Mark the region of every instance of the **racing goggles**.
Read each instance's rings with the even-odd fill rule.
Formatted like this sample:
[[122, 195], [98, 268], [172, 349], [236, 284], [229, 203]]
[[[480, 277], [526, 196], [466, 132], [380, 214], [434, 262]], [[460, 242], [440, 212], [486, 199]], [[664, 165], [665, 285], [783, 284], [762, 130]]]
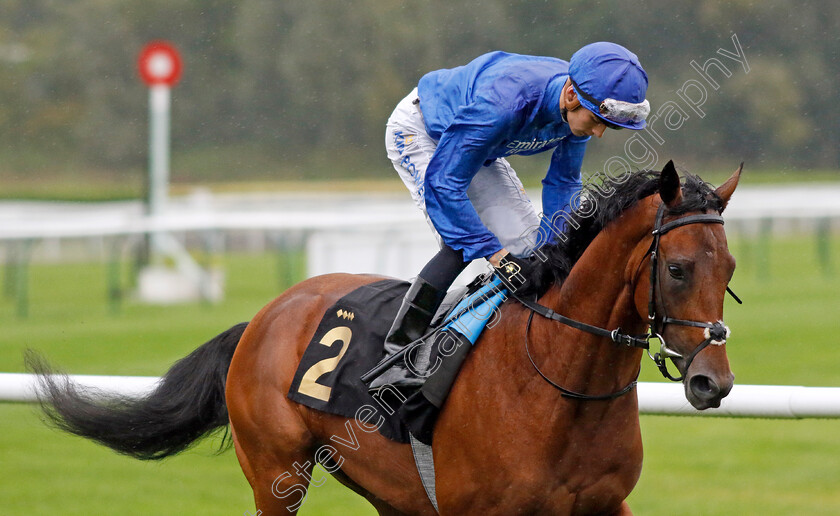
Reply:
[[620, 129], [631, 125], [635, 125], [644, 121], [647, 117], [650, 111], [650, 103], [646, 100], [640, 103], [634, 103], [608, 98], [602, 101], [599, 101], [580, 88], [574, 80], [570, 78], [571, 83], [578, 94], [584, 101], [582, 105], [597, 115], [606, 126], [611, 129]]

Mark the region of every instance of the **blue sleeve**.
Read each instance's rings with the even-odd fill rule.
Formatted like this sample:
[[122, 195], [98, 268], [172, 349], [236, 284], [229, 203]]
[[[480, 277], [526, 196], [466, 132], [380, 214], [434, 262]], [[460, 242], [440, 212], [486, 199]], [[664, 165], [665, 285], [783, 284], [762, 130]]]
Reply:
[[[557, 230], [564, 230], [563, 218], [558, 218], [560, 211], [570, 212], [569, 205], [572, 199], [581, 190], [581, 169], [587, 143], [590, 137], [582, 137], [569, 136], [560, 143], [553, 153], [548, 172], [542, 183], [542, 197], [543, 215], [541, 223], [541, 236], [539, 245], [554, 242]], [[552, 230], [550, 223], [556, 228]]]
[[445, 243], [454, 249], [463, 251], [465, 261], [488, 257], [503, 248], [496, 236], [483, 224], [467, 195], [467, 189], [472, 179], [487, 159], [490, 153], [506, 136], [515, 122], [517, 115], [515, 109], [500, 108], [498, 100], [491, 98], [476, 98], [474, 102], [461, 108], [450, 125], [443, 133], [427, 168], [425, 179], [425, 195], [426, 209], [433, 224]]

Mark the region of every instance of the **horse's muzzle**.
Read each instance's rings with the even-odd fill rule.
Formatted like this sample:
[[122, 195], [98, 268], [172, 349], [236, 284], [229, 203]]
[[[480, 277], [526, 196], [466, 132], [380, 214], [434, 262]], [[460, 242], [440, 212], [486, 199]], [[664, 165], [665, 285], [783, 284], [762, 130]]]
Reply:
[[730, 373], [725, 379], [716, 379], [710, 376], [703, 374], [692, 374], [685, 380], [686, 397], [693, 407], [699, 410], [719, 407], [723, 398], [727, 396], [731, 390], [734, 382], [734, 376]]

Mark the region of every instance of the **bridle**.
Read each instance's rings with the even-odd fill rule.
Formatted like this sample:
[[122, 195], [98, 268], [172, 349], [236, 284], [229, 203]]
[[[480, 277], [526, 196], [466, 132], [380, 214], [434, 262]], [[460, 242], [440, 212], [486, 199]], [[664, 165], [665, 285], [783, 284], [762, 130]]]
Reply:
[[[713, 322], [705, 322], [672, 318], [667, 316], [663, 299], [660, 316], [657, 312], [656, 293], [662, 300], [661, 283], [658, 276], [658, 267], [661, 237], [674, 229], [691, 224], [725, 224], [720, 214], [702, 214], [685, 216], [662, 224], [667, 207], [663, 204], [658, 208], [652, 233], [653, 239], [646, 253], [650, 258], [650, 286], [648, 300], [648, 313], [649, 333], [642, 335], [623, 334], [620, 328], [609, 330], [577, 321], [561, 315], [535, 301], [523, 298], [514, 293], [510, 294], [531, 311], [527, 322], [525, 334], [525, 349], [530, 362], [541, 377], [554, 387], [561, 391], [562, 396], [573, 399], [594, 401], [615, 399], [629, 392], [637, 385], [638, 373], [632, 382], [620, 390], [605, 395], [591, 395], [575, 392], [561, 386], [546, 376], [539, 368], [531, 355], [528, 344], [528, 336], [534, 313], [582, 331], [610, 339], [616, 344], [629, 347], [645, 349], [664, 377], [672, 381], [682, 381], [684, 376], [675, 377], [668, 372], [666, 359], [685, 359], [685, 371], [687, 372], [694, 358], [704, 349], [710, 345], [724, 345], [730, 332], [722, 321]], [[669, 347], [662, 336], [667, 324], [704, 328], [704, 340], [686, 357]], [[650, 350], [650, 341], [653, 337], [660, 341], [660, 351], [653, 355]], [[740, 304], [740, 299], [727, 287], [727, 291]], [[640, 272], [644, 260], [639, 265]]]
[[[656, 293], [662, 300], [661, 283], [658, 279], [658, 265], [660, 253], [659, 249], [661, 236], [676, 228], [691, 224], [703, 223], [708, 224], [725, 224], [720, 214], [703, 214], [687, 216], [662, 224], [666, 207], [662, 203], [657, 212], [653, 233], [653, 238], [648, 253], [650, 257], [650, 284], [648, 306], [648, 320], [650, 327], [648, 341], [654, 337], [660, 341], [660, 351], [652, 356], [648, 346], [648, 355], [652, 358], [664, 377], [672, 381], [682, 381], [684, 376], [674, 377], [668, 372], [666, 358], [675, 359], [684, 359], [686, 373], [697, 354], [710, 345], [723, 346], [730, 334], [730, 329], [721, 321], [713, 322], [704, 322], [667, 317], [664, 300], [662, 304], [661, 317], [656, 313]], [[663, 337], [666, 324], [680, 325], [692, 327], [705, 328], [704, 335], [705, 339], [686, 357], [669, 347]], [[727, 285], [727, 291], [738, 303], [742, 302]]]

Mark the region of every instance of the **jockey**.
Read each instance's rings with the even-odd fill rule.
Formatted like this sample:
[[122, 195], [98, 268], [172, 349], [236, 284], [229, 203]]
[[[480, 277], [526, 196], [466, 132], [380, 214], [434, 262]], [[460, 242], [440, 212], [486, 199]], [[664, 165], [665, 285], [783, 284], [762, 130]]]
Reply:
[[[441, 250], [431, 259], [411, 284], [385, 342], [386, 355], [391, 355], [423, 335], [453, 280], [473, 260], [484, 257], [500, 272], [526, 272], [533, 249], [551, 241], [562, 211], [568, 211], [581, 187], [581, 167], [587, 142], [593, 134], [600, 138], [607, 128], [643, 130], [650, 106], [645, 99], [648, 79], [636, 55], [615, 43], [597, 42], [579, 49], [568, 62], [554, 58], [512, 54], [498, 51], [483, 55], [464, 66], [430, 72], [421, 78], [417, 87], [399, 103], [386, 124], [386, 153], [440, 241]], [[521, 183], [505, 157], [514, 154], [529, 155], [554, 149], [542, 186], [543, 218], [538, 216]], [[371, 389], [390, 383], [404, 383], [405, 373], [402, 360], [371, 383]]]

